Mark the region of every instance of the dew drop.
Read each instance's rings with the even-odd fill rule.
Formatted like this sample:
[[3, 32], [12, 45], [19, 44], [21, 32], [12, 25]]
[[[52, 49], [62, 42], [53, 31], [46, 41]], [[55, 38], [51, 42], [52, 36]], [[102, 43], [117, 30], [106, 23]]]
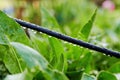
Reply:
[[50, 38], [53, 36], [48, 36]]
[[74, 44], [73, 46], [78, 46]]
[[65, 44], [69, 42], [64, 41]]
[[34, 31], [35, 34], [38, 32]]
[[38, 32], [41, 34], [42, 34], [42, 32]]
[[83, 49], [85, 48], [81, 47], [79, 48]]
[[109, 56], [110, 58], [110, 55], [106, 55]]
[[23, 27], [23, 29], [26, 29], [26, 27]]
[[105, 55], [107, 54], [102, 54]]

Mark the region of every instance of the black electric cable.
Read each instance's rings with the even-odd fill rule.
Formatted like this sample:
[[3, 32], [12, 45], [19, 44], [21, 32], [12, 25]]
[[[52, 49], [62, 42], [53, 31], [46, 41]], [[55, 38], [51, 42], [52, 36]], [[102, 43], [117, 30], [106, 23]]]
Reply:
[[27, 28], [28, 28], [41, 32], [49, 35], [57, 38], [68, 42], [71, 43], [84, 47], [89, 49], [103, 53], [107, 55], [113, 56], [117, 58], [120, 58], [120, 53], [115, 51], [110, 50], [105, 48], [102, 48], [92, 44], [79, 40], [65, 35], [61, 34], [57, 32], [52, 31], [48, 29], [44, 28], [41, 26], [36, 25], [28, 22], [26, 22], [22, 20], [14, 18], [14, 20], [22, 26], [23, 26]]

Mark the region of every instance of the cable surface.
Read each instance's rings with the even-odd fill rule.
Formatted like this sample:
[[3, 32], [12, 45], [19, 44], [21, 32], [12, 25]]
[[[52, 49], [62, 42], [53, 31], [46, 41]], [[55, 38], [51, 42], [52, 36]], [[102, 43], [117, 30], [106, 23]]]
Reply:
[[36, 25], [22, 20], [14, 18], [14, 20], [22, 26], [26, 27], [27, 28], [33, 29], [33, 30], [41, 32], [54, 37], [68, 42], [71, 43], [81, 46], [85, 48], [87, 48], [91, 50], [97, 51], [105, 54], [106, 55], [115, 56], [113, 57], [120, 58], [120, 53], [116, 51], [111, 50], [104, 48], [99, 47], [95, 45], [85, 42], [84, 41], [73, 38], [66, 35], [61, 34], [57, 32], [49, 30], [49, 29], [44, 28], [41, 26]]

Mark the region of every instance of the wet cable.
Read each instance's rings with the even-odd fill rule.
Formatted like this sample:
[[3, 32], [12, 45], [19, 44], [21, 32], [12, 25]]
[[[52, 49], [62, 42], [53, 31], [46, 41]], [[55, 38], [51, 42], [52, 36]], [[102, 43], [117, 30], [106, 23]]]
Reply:
[[54, 37], [68, 42], [71, 43], [81, 46], [85, 48], [87, 48], [91, 50], [97, 51], [105, 54], [106, 55], [115, 56], [113, 57], [120, 58], [120, 53], [116, 51], [111, 50], [104, 48], [99, 47], [95, 45], [85, 42], [81, 40], [76, 39], [63, 34], [57, 33], [59, 32], [52, 31], [48, 29], [44, 28], [41, 26], [36, 25], [22, 20], [14, 18], [14, 20], [22, 26], [26, 27], [27, 28], [33, 29], [33, 30], [41, 32]]

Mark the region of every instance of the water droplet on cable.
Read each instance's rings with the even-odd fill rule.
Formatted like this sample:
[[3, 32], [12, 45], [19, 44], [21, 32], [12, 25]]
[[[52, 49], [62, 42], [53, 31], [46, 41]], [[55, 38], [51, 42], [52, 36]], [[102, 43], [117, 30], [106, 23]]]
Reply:
[[107, 54], [102, 54], [105, 55]]
[[64, 41], [65, 44], [69, 42]]
[[35, 34], [38, 32], [34, 31]]
[[23, 29], [26, 29], [24, 26]]
[[74, 44], [73, 46], [78, 46]]
[[110, 58], [110, 55], [106, 55], [109, 56]]
[[50, 38], [53, 36], [48, 36]]
[[38, 32], [41, 34], [42, 34], [42, 32]]

